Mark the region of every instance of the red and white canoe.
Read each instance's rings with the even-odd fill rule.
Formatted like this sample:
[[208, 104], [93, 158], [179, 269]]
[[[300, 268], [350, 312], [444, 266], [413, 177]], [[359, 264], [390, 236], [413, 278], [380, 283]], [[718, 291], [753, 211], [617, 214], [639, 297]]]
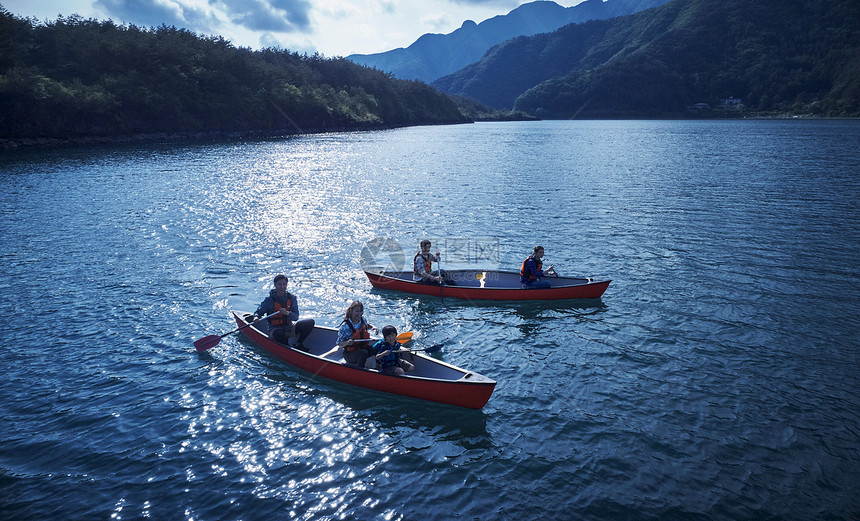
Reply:
[[477, 373], [460, 368], [420, 353], [405, 354], [416, 368], [402, 376], [381, 374], [375, 369], [361, 368], [344, 362], [341, 350], [331, 351], [336, 344], [338, 332], [332, 328], [316, 326], [303, 343], [311, 352], [301, 351], [275, 341], [262, 329], [266, 327], [264, 320], [260, 325], [249, 326], [245, 317], [251, 314], [232, 310], [237, 325], [250, 340], [273, 355], [293, 366], [310, 373], [336, 381], [378, 391], [480, 410], [487, 403], [496, 385], [495, 381]]
[[454, 281], [457, 285], [433, 285], [412, 281], [412, 271], [387, 271], [365, 270], [365, 274], [372, 285], [376, 288], [426, 295], [476, 300], [549, 300], [572, 299], [595, 299], [601, 297], [612, 280], [595, 280], [588, 278], [556, 277], [545, 277], [551, 284], [552, 288], [534, 289], [522, 289], [518, 272], [483, 270], [446, 270], [448, 277]]

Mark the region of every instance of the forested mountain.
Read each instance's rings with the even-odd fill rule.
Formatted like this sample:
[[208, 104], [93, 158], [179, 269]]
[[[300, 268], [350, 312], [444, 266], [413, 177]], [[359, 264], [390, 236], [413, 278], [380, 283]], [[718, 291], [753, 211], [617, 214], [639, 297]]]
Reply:
[[394, 79], [391, 75], [358, 65], [343, 58], [329, 59], [274, 49], [258, 51], [235, 47], [221, 37], [201, 37], [183, 29], [163, 26], [149, 29], [71, 17], [44, 24], [14, 16], [0, 6], [0, 139], [43, 138], [67, 139], [84, 136], [124, 136], [133, 134], [199, 132], [287, 133], [461, 122], [468, 121], [451, 98], [420, 82]]
[[582, 3], [566, 8], [550, 1], [537, 1], [521, 5], [507, 14], [494, 17], [477, 24], [469, 19], [458, 29], [448, 34], [425, 34], [408, 47], [374, 54], [356, 54], [346, 57], [354, 62], [384, 70], [401, 79], [417, 79], [429, 83], [479, 60], [491, 47], [512, 38], [523, 35], [527, 36], [553, 31], [565, 25], [595, 19], [606, 19], [637, 12], [652, 7], [664, 4], [669, 0], [586, 0]]
[[493, 48], [478, 62], [433, 83], [445, 92], [470, 97], [495, 108], [512, 108], [543, 117], [643, 117], [682, 115], [718, 107], [755, 111], [790, 111], [832, 116], [860, 116], [860, 3], [855, 0], [674, 0], [666, 5], [624, 17], [567, 26], [553, 33], [513, 39]]

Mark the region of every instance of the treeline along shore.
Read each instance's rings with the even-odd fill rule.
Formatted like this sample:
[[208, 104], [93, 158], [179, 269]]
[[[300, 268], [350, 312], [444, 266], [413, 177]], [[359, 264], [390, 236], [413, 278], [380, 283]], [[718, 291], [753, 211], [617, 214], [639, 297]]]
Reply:
[[481, 60], [435, 82], [432, 86], [354, 63], [344, 58], [302, 54], [278, 48], [255, 50], [236, 47], [220, 36], [203, 36], [170, 26], [144, 28], [70, 16], [46, 23], [14, 16], [0, 5], [0, 149], [28, 145], [194, 138], [262, 137], [315, 132], [376, 129], [493, 120], [588, 118], [592, 119], [802, 117], [855, 118], [860, 115], [860, 4], [846, 0], [785, 1], [781, 0], [676, 0], [629, 16], [572, 24], [550, 33], [511, 39], [489, 50]]
[[81, 143], [184, 137], [287, 134], [400, 127], [412, 125], [465, 123], [472, 121], [452, 98], [421, 82], [395, 79], [388, 73], [355, 64], [345, 59], [310, 55], [272, 48], [257, 51], [236, 47], [222, 37], [206, 37], [173, 27], [144, 28], [72, 16], [43, 23], [16, 17], [0, 6], [0, 146], [11, 147], [22, 144]]

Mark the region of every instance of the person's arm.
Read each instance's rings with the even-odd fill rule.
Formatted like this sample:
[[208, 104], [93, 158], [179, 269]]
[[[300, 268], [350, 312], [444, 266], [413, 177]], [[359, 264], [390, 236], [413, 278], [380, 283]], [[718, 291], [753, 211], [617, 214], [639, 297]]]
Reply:
[[432, 262], [439, 263], [440, 255], [439, 251], [436, 254], [428, 253], [428, 257], [431, 262], [431, 272], [427, 272], [425, 268], [424, 260], [423, 258], [419, 259], [422, 261], [420, 268], [420, 272], [423, 278], [430, 281], [438, 282], [442, 282], [442, 276], [437, 276], [432, 274]]
[[426, 274], [425, 266], [423, 257], [417, 254], [414, 259], [413, 266], [414, 270], [417, 274], [423, 278]]
[[[392, 354], [392, 347], [383, 341], [379, 341], [375, 350], [376, 354], [375, 357], [378, 361], [389, 356]], [[379, 351], [383, 349], [385, 351]]]
[[338, 333], [337, 346], [342, 348], [353, 344], [352, 331], [345, 322], [340, 326]]
[[444, 281], [441, 272], [441, 265], [438, 265], [440, 262], [441, 256], [440, 252], [436, 252], [436, 254], [432, 256], [432, 260], [437, 263], [437, 268], [439, 275], [434, 277], [433, 277], [435, 281], [440, 282]]
[[374, 334], [379, 334], [379, 329], [368, 322], [362, 317], [362, 319], [364, 322], [368, 330], [373, 330]]
[[291, 309], [289, 319], [292, 322], [296, 322], [299, 318], [299, 309], [298, 305], [297, 298], [294, 294], [291, 294]]
[[273, 312], [273, 307], [271, 303], [271, 297], [266, 297], [261, 303], [258, 307], [254, 314], [257, 318], [256, 317], [255, 321], [260, 319], [258, 318], [268, 315], [272, 310]]

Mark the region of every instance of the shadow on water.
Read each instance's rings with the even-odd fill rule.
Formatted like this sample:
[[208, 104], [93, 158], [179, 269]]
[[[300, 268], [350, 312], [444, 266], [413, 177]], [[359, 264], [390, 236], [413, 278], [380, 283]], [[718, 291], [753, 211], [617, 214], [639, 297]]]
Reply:
[[499, 301], [448, 299], [443, 303], [440, 298], [428, 297], [419, 299], [411, 298], [413, 304], [412, 308], [417, 314], [426, 315], [432, 315], [448, 311], [498, 311], [512, 311], [516, 314], [526, 319], [533, 319], [550, 313], [579, 316], [600, 314], [608, 310], [609, 306], [600, 298], [591, 299], [541, 300], [519, 301]]
[[574, 299], [551, 301], [512, 302], [508, 307], [521, 316], [525, 318], [536, 318], [549, 312], [561, 314], [581, 316], [603, 313], [608, 310], [609, 306], [602, 301], [602, 298], [594, 299]]
[[461, 445], [469, 444], [467, 448], [493, 445], [487, 430], [487, 415], [481, 410], [470, 409], [394, 395], [350, 386], [329, 380], [316, 378], [313, 382], [307, 382], [314, 387], [301, 390], [305, 396], [323, 396], [358, 414], [379, 423], [380, 427], [384, 429], [406, 428], [434, 433], [434, 437]]

